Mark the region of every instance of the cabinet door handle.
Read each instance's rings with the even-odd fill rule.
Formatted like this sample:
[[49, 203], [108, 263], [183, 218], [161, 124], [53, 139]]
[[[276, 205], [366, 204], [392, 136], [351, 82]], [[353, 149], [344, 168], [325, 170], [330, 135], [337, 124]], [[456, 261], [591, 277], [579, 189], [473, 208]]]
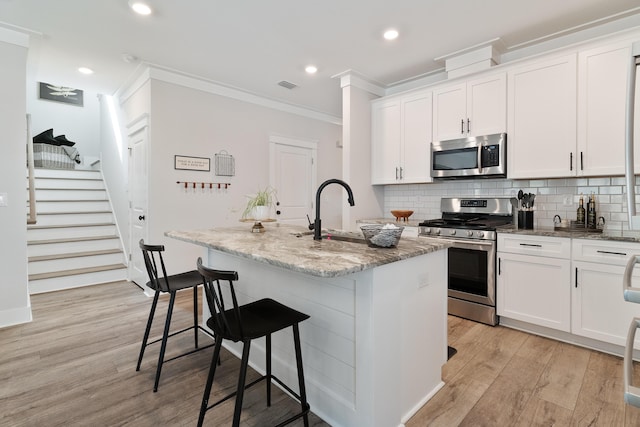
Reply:
[[542, 245], [538, 244], [534, 244], [520, 243], [520, 246], [535, 247], [540, 247], [541, 249]]
[[399, 174], [401, 181], [403, 178], [403, 168], [401, 167], [399, 167]]
[[464, 134], [464, 119], [461, 119], [461, 134]]
[[573, 169], [573, 154], [571, 151], [570, 156], [570, 171], [574, 170]]
[[616, 255], [626, 256], [628, 254], [620, 252], [607, 251], [597, 250], [597, 253], [607, 254]]
[[471, 119], [467, 118], [467, 133], [470, 133], [471, 132], [470, 125], [470, 120]]
[[498, 275], [501, 275], [501, 258], [498, 258]]
[[584, 170], [583, 161], [583, 153], [581, 150], [580, 155], [580, 170], [582, 171]]
[[579, 287], [578, 286], [578, 269], [576, 266], [575, 271], [575, 288]]
[[398, 180], [399, 172], [398, 167], [396, 167], [395, 170], [395, 179]]

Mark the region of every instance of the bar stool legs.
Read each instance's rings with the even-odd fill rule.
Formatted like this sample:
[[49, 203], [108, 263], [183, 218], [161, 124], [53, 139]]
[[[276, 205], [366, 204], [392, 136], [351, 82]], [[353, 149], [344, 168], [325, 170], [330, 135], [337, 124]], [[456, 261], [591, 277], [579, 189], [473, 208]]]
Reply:
[[299, 329], [299, 324], [292, 324], [298, 377], [299, 394], [296, 393], [277, 378], [272, 375], [271, 368], [271, 334], [266, 335], [266, 375], [246, 385], [246, 378], [251, 344], [251, 340], [243, 341], [243, 350], [239, 375], [237, 385], [237, 390], [209, 406], [209, 399], [218, 362], [221, 349], [222, 340], [216, 337], [214, 353], [212, 357], [208, 376], [201, 405], [197, 426], [202, 427], [206, 411], [235, 396], [235, 402], [232, 426], [239, 427], [242, 409], [244, 391], [262, 380], [266, 380], [267, 406], [271, 407], [271, 383], [273, 379], [300, 401], [301, 412], [275, 426], [281, 427], [299, 418], [303, 418], [304, 426], [309, 427], [308, 415], [310, 408], [307, 400], [302, 360]]

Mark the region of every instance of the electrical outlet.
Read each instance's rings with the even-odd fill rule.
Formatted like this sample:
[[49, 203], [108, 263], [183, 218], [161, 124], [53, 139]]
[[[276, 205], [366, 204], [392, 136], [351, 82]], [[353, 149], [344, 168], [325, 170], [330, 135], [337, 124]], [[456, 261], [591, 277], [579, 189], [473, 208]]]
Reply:
[[563, 206], [566, 207], [571, 207], [573, 204], [573, 196], [571, 195], [564, 195], [563, 198]]

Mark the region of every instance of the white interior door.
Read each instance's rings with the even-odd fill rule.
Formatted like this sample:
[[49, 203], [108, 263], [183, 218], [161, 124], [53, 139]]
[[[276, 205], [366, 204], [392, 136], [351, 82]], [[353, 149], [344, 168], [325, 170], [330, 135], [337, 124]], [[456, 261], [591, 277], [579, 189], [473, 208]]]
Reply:
[[137, 122], [129, 128], [128, 144], [129, 150], [129, 164], [130, 210], [130, 242], [131, 258], [129, 264], [129, 275], [130, 279], [147, 291], [145, 283], [149, 280], [139, 246], [140, 238], [147, 242], [148, 230], [147, 224], [148, 186], [148, 161], [147, 157], [148, 133], [148, 125], [146, 118]]
[[282, 223], [306, 226], [308, 222], [307, 214], [312, 221], [314, 217], [313, 209], [314, 190], [316, 186], [316, 160], [317, 150], [316, 143], [291, 139], [282, 137], [270, 137], [270, 184], [277, 192], [277, 206], [275, 206], [276, 219]]

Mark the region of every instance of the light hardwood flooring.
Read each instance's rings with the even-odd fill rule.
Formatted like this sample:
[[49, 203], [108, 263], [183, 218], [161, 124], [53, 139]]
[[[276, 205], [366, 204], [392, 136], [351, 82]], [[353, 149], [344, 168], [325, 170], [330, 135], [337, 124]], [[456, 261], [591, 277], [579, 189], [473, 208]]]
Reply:
[[449, 344], [459, 350], [443, 368], [443, 379], [446, 385], [407, 423], [407, 427], [432, 426], [603, 426], [609, 427], [640, 426], [640, 410], [623, 403], [622, 359], [617, 357], [499, 326], [492, 327], [449, 316]]
[[[140, 342], [151, 302], [132, 282], [109, 284], [31, 296], [34, 319], [31, 323], [0, 329], [0, 426], [194, 426], [212, 352], [211, 348], [165, 364], [157, 394], [152, 392], [158, 347], [148, 347], [140, 372], [135, 371]], [[492, 327], [449, 316], [449, 343], [459, 351], [443, 368], [444, 387], [407, 423], [407, 427], [436, 426], [640, 426], [640, 410], [624, 404], [622, 396], [622, 362], [619, 358], [502, 327]], [[260, 385], [249, 390], [245, 396], [242, 425], [251, 426], [272, 425], [298, 409], [297, 403], [274, 387], [273, 407], [266, 408], [264, 387]], [[214, 394], [221, 395], [235, 387], [239, 360], [223, 349], [222, 364], [214, 385]], [[175, 330], [191, 324], [191, 292], [184, 292], [179, 295], [173, 323]], [[206, 413], [205, 426], [229, 426], [234, 404], [232, 400]], [[171, 340], [168, 352], [184, 351], [192, 346], [192, 335]], [[166, 299], [159, 305], [152, 335], [159, 336], [166, 310]], [[311, 426], [327, 426], [317, 416], [311, 415]], [[251, 369], [248, 380], [258, 375]]]
[[[134, 371], [151, 302], [135, 284], [126, 282], [107, 284], [31, 296], [33, 322], [0, 329], [0, 426], [15, 427], [66, 426], [195, 426], [213, 349], [207, 349], [164, 364], [158, 392], [152, 390], [159, 347], [159, 343], [147, 348], [140, 372]], [[265, 389], [263, 383], [249, 389], [245, 394], [241, 424], [249, 426], [273, 425], [298, 411], [300, 406], [276, 387], [272, 387], [272, 406], [267, 409]], [[240, 361], [223, 348], [221, 358], [222, 366], [217, 370], [211, 401], [235, 389]], [[192, 292], [183, 290], [179, 295], [172, 320], [172, 331], [192, 325]], [[231, 426], [234, 398], [217, 407], [206, 413], [205, 426]], [[167, 357], [193, 347], [193, 333], [185, 333], [169, 341]], [[168, 298], [162, 298], [157, 310], [151, 337], [159, 337], [164, 323]], [[327, 426], [313, 413], [309, 419], [312, 426]], [[250, 370], [246, 382], [258, 377], [257, 372]], [[201, 343], [210, 342], [210, 338], [201, 333]], [[302, 426], [302, 421], [290, 425]]]

